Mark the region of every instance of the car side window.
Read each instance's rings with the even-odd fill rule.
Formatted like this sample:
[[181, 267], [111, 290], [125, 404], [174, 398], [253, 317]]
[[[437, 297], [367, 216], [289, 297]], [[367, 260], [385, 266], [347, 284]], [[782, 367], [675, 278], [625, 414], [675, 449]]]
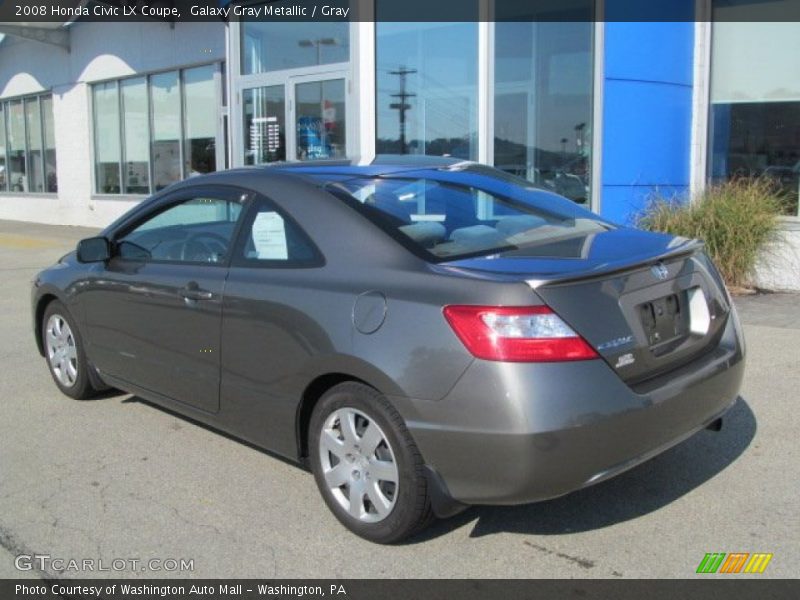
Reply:
[[275, 207], [270, 201], [260, 197], [255, 203], [253, 208], [243, 224], [240, 242], [234, 256], [234, 262], [243, 266], [301, 267], [314, 266], [321, 264], [321, 256], [313, 243], [294, 221]]
[[143, 260], [159, 262], [224, 263], [228, 255], [235, 228], [242, 211], [242, 204], [237, 201], [211, 197], [197, 196], [173, 205], [141, 223], [117, 241], [118, 255], [124, 259]]

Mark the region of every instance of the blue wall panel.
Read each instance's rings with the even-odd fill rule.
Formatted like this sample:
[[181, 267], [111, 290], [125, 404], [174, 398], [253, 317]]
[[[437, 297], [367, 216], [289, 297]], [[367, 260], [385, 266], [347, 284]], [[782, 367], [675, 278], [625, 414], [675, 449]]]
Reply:
[[[655, 189], [667, 195], [685, 193], [689, 187], [692, 107], [692, 82], [694, 35], [694, 22], [608, 22], [605, 28], [601, 214], [613, 220], [630, 224]], [[630, 0], [607, 0], [607, 7], [619, 9]], [[693, 10], [695, 0], [674, 0], [686, 10]]]
[[664, 185], [654, 186], [626, 185], [624, 186], [603, 186], [603, 203], [602, 212], [603, 216], [615, 222], [628, 225], [634, 224], [637, 215], [641, 212], [655, 191], [662, 197], [684, 199], [689, 190], [689, 185]]
[[692, 87], [671, 84], [614, 79], [605, 81], [603, 157], [604, 185], [638, 185], [687, 184], [689, 180], [689, 161], [692, 91]]
[[691, 86], [693, 78], [693, 23], [649, 22], [608, 22], [605, 27], [605, 39], [606, 57], [605, 74], [606, 78], [651, 81], [661, 81]]

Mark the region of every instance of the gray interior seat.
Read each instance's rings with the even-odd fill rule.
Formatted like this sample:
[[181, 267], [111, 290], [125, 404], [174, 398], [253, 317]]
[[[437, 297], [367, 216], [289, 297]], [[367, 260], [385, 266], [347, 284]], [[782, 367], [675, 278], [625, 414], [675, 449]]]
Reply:
[[399, 230], [413, 240], [424, 247], [430, 247], [444, 240], [446, 236], [446, 229], [440, 222], [424, 221], [400, 227]]
[[496, 229], [505, 236], [509, 236], [545, 225], [547, 222], [545, 219], [531, 215], [518, 215], [520, 216], [501, 217], [496, 226]]

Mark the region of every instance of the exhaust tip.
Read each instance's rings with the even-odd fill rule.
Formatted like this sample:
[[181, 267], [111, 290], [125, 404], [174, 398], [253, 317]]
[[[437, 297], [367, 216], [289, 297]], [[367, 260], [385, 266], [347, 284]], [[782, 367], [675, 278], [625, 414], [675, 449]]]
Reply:
[[722, 429], [723, 423], [723, 419], [720, 417], [709, 423], [706, 427], [707, 430], [718, 432]]

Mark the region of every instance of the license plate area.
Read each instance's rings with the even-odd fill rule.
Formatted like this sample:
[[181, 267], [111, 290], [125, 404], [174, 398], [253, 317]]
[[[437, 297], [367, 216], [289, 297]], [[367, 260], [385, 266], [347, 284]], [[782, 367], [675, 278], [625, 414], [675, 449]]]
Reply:
[[638, 307], [641, 323], [649, 346], [654, 355], [659, 356], [669, 352], [680, 344], [691, 332], [691, 319], [689, 307], [689, 295], [687, 291], [670, 294], [641, 304]]

